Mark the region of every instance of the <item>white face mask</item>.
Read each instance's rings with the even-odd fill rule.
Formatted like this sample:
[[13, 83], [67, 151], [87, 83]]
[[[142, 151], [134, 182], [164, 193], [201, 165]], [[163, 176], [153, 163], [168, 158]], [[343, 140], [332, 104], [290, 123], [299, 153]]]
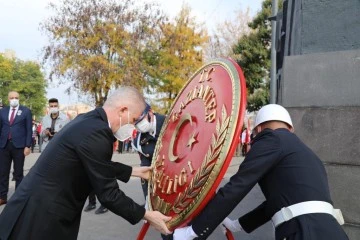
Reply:
[[130, 124], [129, 123], [129, 111], [128, 114], [128, 123], [122, 126], [121, 127], [122, 121], [121, 116], [120, 119], [120, 127], [114, 134], [115, 137], [120, 141], [124, 141], [132, 136], [133, 130], [135, 129], [134, 125]]
[[18, 106], [19, 104], [19, 99], [10, 99], [10, 106], [13, 107], [13, 108]]
[[53, 114], [58, 113], [59, 109], [58, 107], [51, 107], [49, 110], [51, 114]]
[[136, 129], [140, 132], [142, 133], [146, 133], [149, 132], [154, 131], [155, 127], [154, 129], [155, 125], [154, 127], [154, 122], [149, 122], [146, 116], [145, 118], [140, 121], [140, 122], [135, 125]]

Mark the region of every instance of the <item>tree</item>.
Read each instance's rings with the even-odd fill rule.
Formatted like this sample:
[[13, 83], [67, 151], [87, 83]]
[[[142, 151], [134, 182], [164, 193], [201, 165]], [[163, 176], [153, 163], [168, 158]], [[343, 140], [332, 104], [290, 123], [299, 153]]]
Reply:
[[50, 64], [50, 79], [59, 78], [61, 83], [65, 81], [72, 81], [72, 88], [92, 95], [97, 105], [102, 105], [107, 98], [110, 89], [119, 85], [132, 85], [141, 88], [145, 86], [146, 67], [143, 52], [151, 47], [148, 43], [158, 29], [158, 25], [167, 18], [154, 3], [136, 4], [136, 0], [62, 0], [59, 5], [49, 4], [55, 14], [42, 24], [42, 29], [49, 36], [50, 44], [44, 48], [44, 63]]
[[[271, 15], [271, 0], [265, 0], [262, 4], [262, 9], [249, 24], [249, 27], [253, 30], [248, 34], [243, 36], [233, 48], [233, 52], [237, 55], [236, 59], [238, 63], [242, 68], [246, 79], [248, 94], [248, 103], [247, 107], [249, 111], [254, 111], [258, 109], [269, 102], [269, 77], [271, 61], [270, 63], [271, 25], [268, 19]], [[282, 1], [280, 1], [280, 5], [282, 5]]]
[[5, 57], [3, 53], [0, 53], [0, 101], [2, 104], [6, 104], [7, 102], [7, 95], [9, 91], [9, 86], [13, 77], [14, 65], [14, 60], [10, 58]]
[[250, 33], [250, 28], [248, 24], [251, 20], [249, 7], [246, 11], [239, 9], [235, 11], [235, 17], [229, 20], [225, 20], [225, 21], [217, 24], [216, 26], [215, 33], [209, 38], [209, 42], [206, 51], [206, 59], [216, 58], [221, 57], [231, 57], [235, 59], [237, 58], [233, 51], [233, 47], [238, 41], [241, 37]]
[[2, 98], [2, 102], [8, 106], [8, 91], [15, 91], [19, 92], [20, 98], [20, 104], [24, 105], [30, 108], [33, 115], [39, 118], [44, 115], [44, 110], [46, 103], [46, 81], [42, 72], [39, 64], [35, 62], [31, 61], [23, 61], [18, 59], [14, 57], [8, 58], [4, 54], [0, 54], [0, 98]]
[[195, 72], [198, 69], [203, 65], [203, 50], [208, 39], [207, 32], [201, 25], [197, 23], [195, 18], [191, 16], [191, 8], [184, 3], [179, 13], [175, 18], [173, 22], [166, 22], [161, 25], [161, 34], [159, 40], [152, 44], [157, 45], [153, 52], [147, 51], [146, 58], [148, 63], [151, 67], [148, 72], [149, 89], [151, 89], [162, 96], [161, 101], [163, 109], [168, 109], [175, 98], [184, 85]]

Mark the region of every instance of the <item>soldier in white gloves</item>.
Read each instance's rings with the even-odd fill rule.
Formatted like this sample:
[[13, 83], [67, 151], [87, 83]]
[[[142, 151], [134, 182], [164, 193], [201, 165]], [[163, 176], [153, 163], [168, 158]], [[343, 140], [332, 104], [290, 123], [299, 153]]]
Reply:
[[[321, 161], [294, 133], [293, 125], [289, 114], [286, 109], [279, 105], [269, 104], [260, 109], [255, 119], [254, 138], [251, 144], [251, 148], [237, 172], [224, 187], [220, 188], [215, 196], [198, 216], [191, 221], [191, 226], [174, 230], [174, 240], [206, 239], [214, 230], [221, 223], [233, 232], [243, 230], [248, 233], [271, 220], [275, 228], [275, 240], [307, 240], [312, 239], [341, 240], [348, 240], [347, 236], [341, 227], [341, 215], [338, 210], [334, 209], [331, 201], [326, 171]], [[263, 203], [249, 213], [236, 220], [226, 218], [238, 204], [258, 182], [266, 199]]]

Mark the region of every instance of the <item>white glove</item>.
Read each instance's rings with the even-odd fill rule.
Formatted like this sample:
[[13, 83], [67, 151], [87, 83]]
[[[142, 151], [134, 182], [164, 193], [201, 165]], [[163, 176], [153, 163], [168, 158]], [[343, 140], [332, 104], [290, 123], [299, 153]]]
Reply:
[[179, 228], [174, 231], [173, 238], [175, 240], [192, 240], [197, 237], [198, 237], [194, 231], [193, 230], [191, 226], [189, 226], [187, 227]]
[[238, 232], [243, 230], [238, 220], [239, 219], [233, 220], [229, 219], [231, 218], [228, 218], [228, 217], [223, 220], [222, 225], [224, 226], [232, 232]]
[[149, 210], [148, 201], [147, 202], [147, 197], [146, 195], [145, 201], [145, 205], [144, 206], [145, 210]]
[[[145, 198], [145, 205], [144, 206], [145, 210], [149, 210], [148, 202], [147, 199], [147, 195]], [[147, 223], [147, 220], [144, 219], [143, 222], [146, 223]]]

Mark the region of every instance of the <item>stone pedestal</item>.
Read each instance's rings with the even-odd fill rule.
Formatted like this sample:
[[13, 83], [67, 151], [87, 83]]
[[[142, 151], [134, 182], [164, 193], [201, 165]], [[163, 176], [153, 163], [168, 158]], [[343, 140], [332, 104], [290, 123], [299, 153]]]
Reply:
[[327, 170], [330, 188], [335, 207], [341, 209], [346, 223], [344, 229], [352, 240], [359, 239], [360, 231], [360, 126], [360, 50], [343, 51], [311, 54], [285, 57], [282, 80], [279, 93], [280, 99], [279, 103], [288, 109], [292, 118], [296, 133], [323, 161]]

